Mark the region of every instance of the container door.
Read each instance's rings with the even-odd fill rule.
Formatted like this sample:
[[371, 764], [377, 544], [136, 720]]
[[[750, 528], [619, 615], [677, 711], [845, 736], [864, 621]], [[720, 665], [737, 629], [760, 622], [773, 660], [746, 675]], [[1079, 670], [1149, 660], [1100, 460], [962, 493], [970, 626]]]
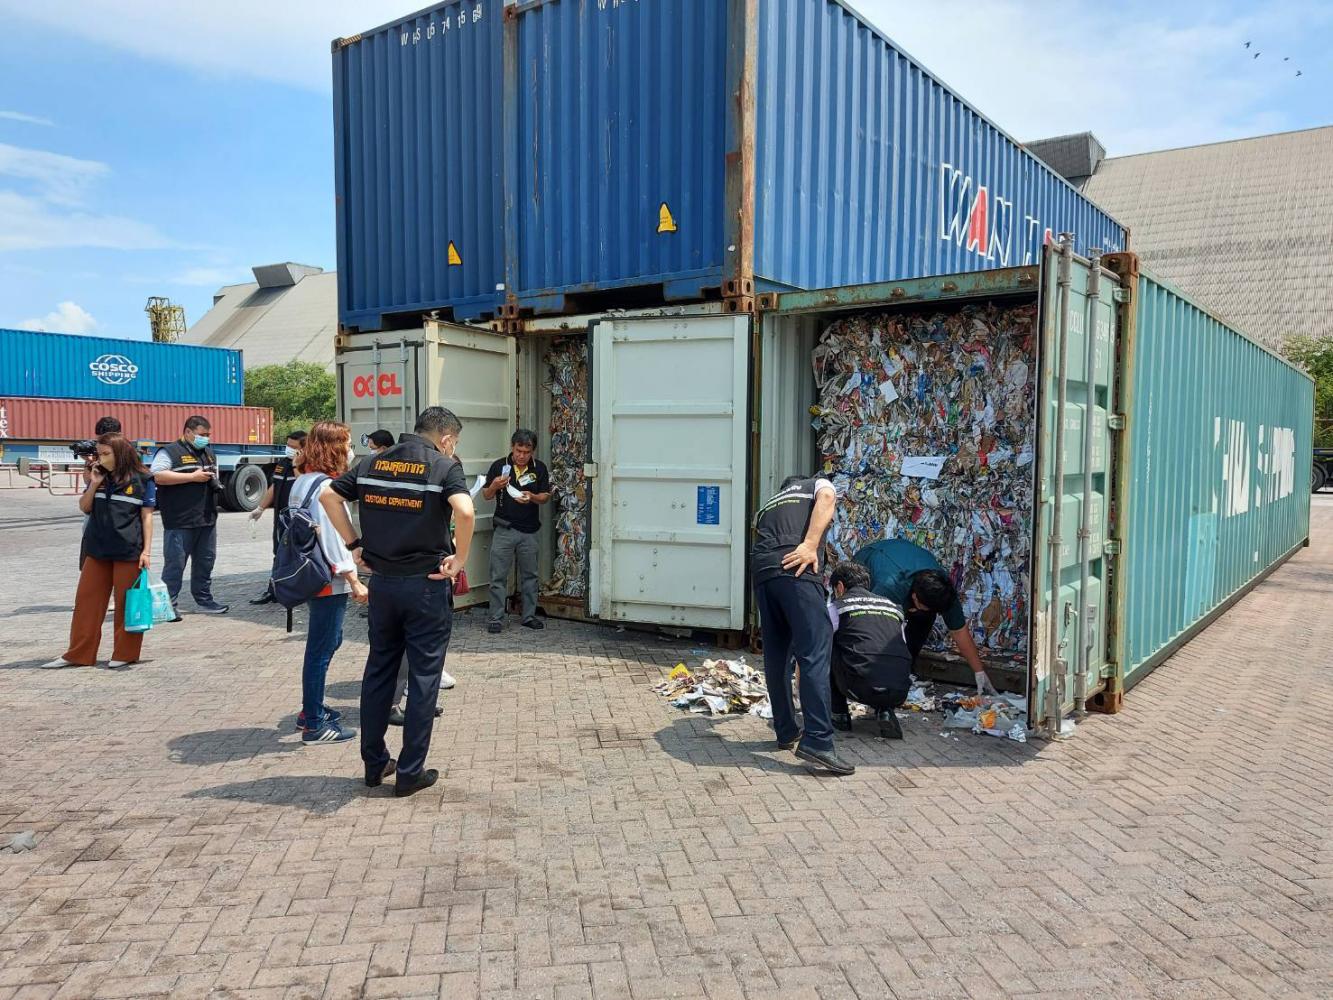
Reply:
[[[422, 406], [445, 405], [460, 418], [463, 428], [456, 455], [461, 461], [470, 486], [485, 473], [493, 461], [509, 453], [509, 439], [515, 427], [516, 370], [514, 338], [485, 329], [431, 321], [425, 325], [418, 372]], [[486, 603], [489, 583], [489, 555], [495, 505], [484, 500], [479, 493], [473, 498], [477, 513], [474, 538], [466, 568], [471, 593], [457, 597], [455, 605], [460, 608]]]
[[1039, 472], [1038, 491], [1039, 515], [1034, 550], [1034, 605], [1032, 673], [1028, 690], [1031, 723], [1059, 734], [1064, 719], [1084, 711], [1086, 702], [1104, 686], [1103, 672], [1109, 658], [1106, 653], [1108, 526], [1112, 446], [1109, 416], [1114, 396], [1117, 279], [1110, 273], [1051, 247], [1044, 268], [1040, 363], [1042, 375], [1038, 407]]
[[746, 449], [749, 319], [732, 315], [608, 320], [592, 328], [593, 446], [595, 473], [589, 611], [603, 619], [718, 630], [741, 630], [744, 625], [746, 531]]
[[378, 429], [387, 429], [396, 435], [412, 430], [417, 410], [417, 371], [418, 355], [423, 343], [421, 330], [345, 335], [339, 343], [337, 353], [339, 418], [351, 428], [352, 442], [360, 455], [368, 451], [361, 443], [361, 437]]

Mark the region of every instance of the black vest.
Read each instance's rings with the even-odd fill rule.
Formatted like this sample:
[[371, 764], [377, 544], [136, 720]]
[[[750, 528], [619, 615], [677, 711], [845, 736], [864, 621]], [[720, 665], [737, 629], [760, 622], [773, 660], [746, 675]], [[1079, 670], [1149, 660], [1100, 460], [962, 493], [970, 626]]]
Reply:
[[294, 468], [294, 459], [284, 457], [275, 462], [271, 483], [273, 490], [273, 525], [272, 530], [275, 543], [279, 532], [279, 514], [287, 508], [294, 483], [298, 475]]
[[[809, 526], [814, 504], [815, 479], [807, 479], [780, 491], [760, 508], [755, 518], [755, 542], [752, 554], [752, 574], [755, 585], [776, 577], [792, 574], [781, 567], [782, 559], [803, 541]], [[813, 571], [807, 569], [799, 579], [810, 582], [822, 589], [824, 565], [823, 542], [821, 538], [818, 556], [819, 562]]]
[[84, 527], [85, 553], [91, 558], [120, 562], [137, 562], [143, 549], [144, 538], [141, 517], [147, 487], [146, 476], [132, 473], [126, 481], [119, 483], [106, 479], [94, 495], [92, 512]]
[[[360, 459], [355, 467], [335, 484], [336, 493], [358, 502], [365, 563], [376, 573], [388, 576], [424, 576], [435, 572], [443, 558], [454, 553], [450, 525], [452, 511], [447, 497], [467, 490], [460, 462], [439, 452], [428, 441], [414, 434], [403, 434], [397, 444], [377, 454]], [[354, 478], [355, 497], [341, 488], [348, 478]]]
[[853, 700], [872, 705], [882, 700], [884, 693], [904, 693], [910, 689], [912, 660], [904, 634], [904, 613], [898, 605], [863, 588], [853, 588], [833, 603], [840, 619], [833, 643], [833, 666], [841, 686]]
[[[218, 483], [215, 478], [205, 482], [158, 486], [157, 503], [164, 529], [185, 529], [210, 527], [216, 523]], [[171, 461], [171, 471], [188, 473], [203, 469], [216, 472], [216, 460], [210, 448], [200, 450], [183, 441], [176, 441], [163, 449]]]

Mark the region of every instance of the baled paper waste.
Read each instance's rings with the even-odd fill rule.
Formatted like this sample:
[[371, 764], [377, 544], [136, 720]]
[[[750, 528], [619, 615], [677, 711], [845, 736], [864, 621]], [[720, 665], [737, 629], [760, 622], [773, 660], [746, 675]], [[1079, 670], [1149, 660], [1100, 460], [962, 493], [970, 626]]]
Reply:
[[588, 348], [584, 338], [564, 338], [554, 342], [546, 354], [551, 397], [550, 444], [550, 473], [555, 513], [556, 551], [551, 579], [544, 591], [549, 595], [579, 599], [585, 596], [590, 511], [588, 482], [584, 475], [588, 444]]

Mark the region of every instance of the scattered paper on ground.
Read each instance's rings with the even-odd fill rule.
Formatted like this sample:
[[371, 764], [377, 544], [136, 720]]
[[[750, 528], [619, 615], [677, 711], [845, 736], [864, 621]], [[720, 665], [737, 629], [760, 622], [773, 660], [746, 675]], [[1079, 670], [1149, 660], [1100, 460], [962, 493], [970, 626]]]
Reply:
[[654, 690], [671, 701], [674, 706], [699, 714], [750, 714], [765, 718], [772, 718], [764, 676], [742, 660], [709, 660], [693, 670], [680, 663]]

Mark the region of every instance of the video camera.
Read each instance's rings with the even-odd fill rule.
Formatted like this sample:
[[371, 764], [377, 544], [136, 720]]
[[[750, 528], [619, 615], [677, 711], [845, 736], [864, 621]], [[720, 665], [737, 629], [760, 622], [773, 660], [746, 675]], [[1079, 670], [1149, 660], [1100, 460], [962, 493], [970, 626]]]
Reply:
[[72, 443], [69, 447], [75, 457], [85, 461], [96, 459], [97, 455], [97, 445], [95, 441], [90, 439], [87, 439]]

